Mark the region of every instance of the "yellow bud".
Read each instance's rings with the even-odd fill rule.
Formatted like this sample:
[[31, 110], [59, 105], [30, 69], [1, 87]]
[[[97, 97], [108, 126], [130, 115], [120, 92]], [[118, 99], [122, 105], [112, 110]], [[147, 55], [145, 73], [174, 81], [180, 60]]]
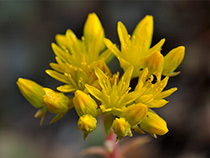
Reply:
[[86, 115], [84, 114], [89, 114], [95, 117], [97, 116], [97, 112], [98, 112], [97, 110], [98, 106], [96, 102], [89, 96], [91, 95], [88, 95], [85, 93], [79, 90], [78, 89], [75, 93], [75, 95], [73, 99], [73, 101], [75, 109], [79, 116]]
[[88, 134], [92, 132], [92, 131], [96, 129], [97, 125], [96, 126], [97, 121], [94, 117], [88, 114], [85, 115], [81, 116], [80, 117], [78, 123], [78, 128], [82, 131], [84, 132], [84, 139], [86, 138]]
[[115, 120], [113, 122], [112, 127], [114, 131], [114, 132], [117, 136], [117, 141], [123, 137], [129, 135], [127, 136], [132, 136], [131, 127], [129, 123], [127, 123], [129, 122], [124, 119], [126, 118], [115, 118]]
[[19, 78], [17, 82], [16, 82], [18, 86], [20, 91], [25, 98], [36, 108], [39, 108], [43, 106], [43, 102], [42, 97], [43, 97], [45, 93], [42, 86], [41, 86], [33, 81], [27, 79]]
[[179, 46], [179, 47], [172, 49], [164, 58], [164, 64], [163, 71], [163, 75], [168, 76], [173, 76], [179, 74], [179, 72], [174, 72], [175, 69], [179, 66], [183, 59], [185, 54], [185, 47], [183, 46]]
[[165, 121], [166, 120], [164, 120], [154, 112], [150, 110], [147, 115], [143, 120], [140, 125], [141, 128], [145, 131], [153, 135], [163, 135], [167, 133], [168, 131], [167, 125]]
[[45, 90], [45, 95], [43, 97], [43, 104], [49, 112], [56, 114], [61, 113], [67, 112], [68, 111], [70, 107], [69, 106], [69, 102], [70, 102], [69, 98], [62, 93], [56, 92], [51, 89], [47, 88], [43, 88], [44, 92]]
[[123, 117], [125, 117], [125, 118], [129, 123], [132, 127], [133, 126], [140, 123], [144, 118], [146, 115], [148, 111], [148, 109], [147, 105], [140, 103], [136, 104], [134, 104], [129, 106], [123, 110]]

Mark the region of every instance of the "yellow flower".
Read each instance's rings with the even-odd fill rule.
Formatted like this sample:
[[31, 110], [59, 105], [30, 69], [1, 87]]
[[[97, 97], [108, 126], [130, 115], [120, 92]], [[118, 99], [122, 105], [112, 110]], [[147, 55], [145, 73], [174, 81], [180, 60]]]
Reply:
[[86, 114], [87, 115], [80, 116], [78, 123], [78, 126], [80, 130], [84, 132], [83, 139], [85, 140], [88, 134], [92, 132], [92, 131], [96, 129], [96, 125], [97, 121], [92, 115]]
[[124, 119], [126, 118], [115, 118], [115, 120], [113, 122], [112, 127], [114, 131], [114, 132], [117, 136], [117, 138], [116, 142], [118, 142], [122, 137], [127, 136], [127, 135], [131, 137], [132, 136], [131, 127], [129, 123]]
[[105, 62], [108, 62], [111, 58], [111, 53], [108, 49], [104, 51], [105, 45], [103, 40], [104, 36], [104, 32], [103, 28], [99, 19], [95, 13], [90, 13], [88, 17], [84, 27], [84, 35], [81, 40], [76, 37], [72, 30], [67, 30], [65, 35], [59, 35], [61, 34], [56, 35], [56, 40], [58, 44], [52, 43], [52, 48], [56, 56], [57, 63], [51, 63], [50, 66], [55, 70], [46, 70], [47, 74], [61, 82], [66, 84], [57, 88], [60, 91], [65, 93], [68, 92], [74, 92], [79, 89], [80, 91], [85, 89], [84, 85], [86, 84], [94, 85], [97, 79], [94, 73], [94, 67], [99, 67], [105, 72], [111, 74], [111, 73]]
[[98, 81], [100, 85], [101, 89], [98, 89], [90, 85], [86, 84], [87, 91], [97, 99], [101, 102], [100, 108], [104, 114], [106, 112], [110, 112], [115, 115], [116, 111], [121, 111], [127, 105], [133, 102], [138, 96], [138, 92], [130, 92], [129, 94], [130, 86], [129, 88], [132, 73], [133, 71], [133, 67], [131, 66], [123, 75], [119, 81], [119, 73], [116, 74], [111, 78], [108, 76], [98, 68], [95, 69], [96, 76], [98, 77]]
[[79, 90], [78, 89], [75, 93], [75, 95], [73, 99], [74, 106], [76, 111], [79, 116], [86, 115], [84, 114], [89, 114], [93, 116], [93, 117], [97, 117], [100, 113], [100, 111], [97, 104], [90, 96]]
[[155, 111], [150, 110], [147, 115], [143, 120], [140, 125], [141, 128], [145, 131], [149, 133], [155, 137], [157, 136], [155, 135], [163, 135], [167, 133], [168, 131], [167, 125], [165, 121], [166, 120], [164, 120], [154, 112]]
[[[159, 71], [159, 69], [161, 69], [160, 74], [157, 74], [158, 78], [160, 78], [164, 66], [164, 70], [163, 75], [167, 75], [176, 69], [183, 59], [184, 53], [169, 53], [173, 55], [167, 55], [164, 61], [165, 63], [163, 67], [163, 58], [161, 54], [159, 53], [163, 44], [164, 44], [165, 40], [165, 39], [159, 40], [161, 41], [151, 48], [150, 49], [152, 39], [153, 31], [153, 17], [148, 15], [142, 19], [136, 27], [131, 37], [130, 35], [129, 35], [124, 25], [120, 22], [118, 22], [118, 34], [120, 41], [121, 47], [121, 51], [110, 41], [111, 40], [105, 39], [105, 43], [106, 45], [113, 53], [118, 59], [119, 61], [121, 66], [124, 70], [125, 71], [132, 65], [134, 66], [134, 70], [132, 76], [132, 78], [137, 77], [141, 74], [141, 70], [147, 67], [148, 67], [151, 74], [155, 71]], [[172, 59], [174, 54], [177, 54], [175, 58], [173, 59], [173, 63], [170, 63]], [[159, 62], [155, 61], [157, 56], [160, 60]], [[158, 65], [158, 68], [155, 69], [155, 64], [159, 64]], [[156, 62], [153, 66], [153, 61], [154, 61]], [[176, 48], [174, 52], [177, 52]], [[154, 56], [153, 53], [157, 53]]]
[[174, 92], [178, 89], [177, 88], [173, 88], [163, 91], [163, 90], [167, 84], [169, 77], [165, 77], [163, 80], [159, 81], [157, 79], [156, 83], [153, 82], [154, 80], [153, 74], [149, 79], [147, 77], [149, 72], [147, 68], [145, 68], [140, 76], [137, 84], [134, 90], [140, 92], [139, 96], [135, 101], [135, 103], [142, 103], [148, 106], [148, 108], [159, 108], [163, 106], [169, 102], [164, 99], [165, 98], [169, 96]]
[[[166, 134], [168, 132], [167, 123], [151, 109], [162, 107], [169, 102], [165, 99], [178, 89], [172, 88], [164, 90], [170, 77], [180, 73], [175, 71], [182, 61], [185, 54], [185, 47], [181, 46], [173, 49], [164, 57], [161, 53], [161, 49], [166, 39], [160, 40], [157, 44], [151, 47], [153, 31], [153, 17], [148, 15], [141, 20], [136, 27], [132, 35], [129, 35], [125, 27], [122, 22], [118, 22], [117, 30], [120, 42], [120, 49], [108, 39], [105, 38], [104, 30], [100, 21], [95, 13], [89, 14], [85, 23], [82, 38], [78, 39], [72, 30], [68, 29], [64, 35], [58, 34], [55, 38], [57, 44], [52, 43], [52, 48], [55, 54], [56, 63], [50, 63], [52, 70], [46, 70], [47, 74], [65, 84], [57, 87], [58, 92], [49, 88], [45, 88], [30, 80], [19, 78], [17, 84], [24, 97], [38, 110], [34, 117], [41, 117], [41, 123], [42, 125], [46, 112], [48, 111], [56, 115], [51, 122], [52, 123], [60, 119], [74, 106], [76, 111], [79, 116], [78, 127], [83, 133], [84, 140], [97, 126], [97, 122], [96, 117], [103, 114], [104, 128], [108, 137], [112, 127], [118, 141], [125, 136], [132, 136], [132, 131], [144, 134], [149, 133], [153, 136]], [[112, 53], [117, 57], [124, 72], [121, 78], [119, 72], [112, 74], [107, 64], [113, 57]], [[136, 77], [140, 78], [133, 91], [130, 86], [131, 79]], [[74, 93], [74, 97], [68, 97], [63, 93]]]
[[17, 84], [19, 88], [19, 89], [22, 94], [35, 108], [39, 108], [42, 107], [43, 103], [42, 97], [46, 94], [45, 93], [42, 86], [41, 86], [33, 81], [27, 79], [19, 78], [17, 82]]

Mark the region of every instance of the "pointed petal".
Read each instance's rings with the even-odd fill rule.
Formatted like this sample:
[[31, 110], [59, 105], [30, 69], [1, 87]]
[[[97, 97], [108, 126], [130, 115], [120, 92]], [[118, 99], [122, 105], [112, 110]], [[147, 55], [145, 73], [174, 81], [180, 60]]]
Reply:
[[90, 85], [86, 84], [85, 85], [85, 86], [89, 93], [94, 96], [94, 97], [100, 101], [102, 101], [102, 95], [101, 91], [100, 91], [96, 88]]
[[161, 78], [162, 68], [163, 70], [164, 59], [162, 54], [158, 51], [156, 52], [155, 52], [146, 58], [146, 67], [148, 67], [149, 71], [149, 75], [150, 75], [154, 74], [157, 78], [157, 79], [159, 82]]
[[155, 94], [155, 98], [162, 99], [160, 98], [165, 98], [169, 96], [177, 90], [177, 88], [172, 88], [167, 90], [166, 90], [156, 95]]
[[142, 71], [140, 76], [139, 77], [137, 85], [135, 88], [135, 90], [140, 90], [143, 86], [147, 78], [148, 74], [148, 68], [144, 68], [146, 69], [142, 69], [144, 70]]
[[107, 63], [109, 63], [114, 57], [114, 55], [113, 55], [111, 50], [108, 49], [104, 51], [100, 56], [99, 60], [102, 59]]
[[173, 72], [181, 63], [184, 57], [185, 53], [185, 47], [183, 46], [179, 46], [179, 47], [172, 49], [164, 58], [164, 64], [163, 71], [163, 75], [167, 75], [166, 76]]
[[57, 87], [57, 91], [58, 89], [59, 91], [64, 93], [68, 93], [76, 91], [76, 87], [72, 86], [74, 85], [66, 84], [68, 85], [64, 85]]
[[69, 62], [66, 60], [66, 52], [54, 43], [51, 44], [53, 50], [55, 54], [56, 55], [63, 61], [65, 62]]
[[57, 34], [55, 37], [55, 39], [59, 46], [63, 47], [68, 48], [68, 43], [65, 35]]
[[130, 66], [124, 73], [120, 80], [118, 84], [118, 88], [121, 94], [122, 93], [123, 93], [128, 90], [130, 83], [131, 78], [133, 71], [134, 67], [132, 66]]
[[117, 57], [121, 56], [121, 52], [120, 51], [115, 44], [112, 43], [109, 39], [105, 38], [104, 41], [107, 48], [111, 50], [113, 54]]
[[118, 34], [118, 35], [122, 46], [125, 42], [126, 43], [130, 40], [129, 37], [127, 30], [123, 24], [123, 23], [119, 21], [117, 26]]
[[73, 32], [72, 30], [68, 29], [66, 32], [66, 36], [69, 44], [68, 45], [69, 50], [70, 48], [70, 53], [75, 56], [76, 56], [80, 55], [81, 51], [81, 44], [79, 40], [78, 40], [76, 36]]
[[50, 124], [51, 124], [61, 119], [66, 113], [67, 112], [63, 113], [60, 113], [55, 116], [50, 122]]
[[111, 89], [111, 84], [109, 80], [108, 81], [108, 76], [106, 76], [104, 72], [100, 69], [97, 67], [95, 69], [95, 73], [98, 79], [99, 83], [101, 87], [101, 88], [107, 92], [109, 92]]
[[137, 92], [137, 91], [134, 91], [130, 92], [123, 97], [119, 104], [122, 106], [125, 105], [132, 103], [133, 101], [139, 97], [140, 93]]
[[154, 100], [151, 102], [147, 103], [148, 108], [161, 108], [162, 107], [170, 101], [166, 101], [165, 99], [160, 99], [158, 100]]
[[165, 38], [162, 39], [154, 46], [147, 51], [146, 54], [148, 56], [157, 51], [161, 51], [161, 49], [163, 45], [165, 42]]
[[146, 16], [139, 22], [134, 31], [132, 37], [135, 36], [137, 41], [137, 37], [138, 38], [142, 39], [139, 41], [138, 39], [139, 43], [141, 41], [140, 45], [144, 47], [144, 51], [148, 50], [151, 44], [153, 32], [153, 17], [149, 15]]
[[60, 73], [56, 72], [58, 71], [50, 70], [46, 70], [45, 72], [50, 76], [61, 82], [65, 83], [69, 83], [69, 82], [68, 78], [64, 75]]
[[[91, 47], [92, 47], [90, 51], [95, 48], [96, 48], [96, 44], [95, 44], [97, 41], [97, 48], [99, 48], [99, 50], [94, 53], [98, 52], [98, 53], [104, 49], [105, 49], [105, 47], [103, 39], [105, 35], [104, 34], [104, 30], [100, 21], [98, 17], [95, 13], [91, 13], [89, 14], [84, 26], [84, 35], [86, 46]], [[93, 40], [94, 40], [97, 39], [94, 43]]]

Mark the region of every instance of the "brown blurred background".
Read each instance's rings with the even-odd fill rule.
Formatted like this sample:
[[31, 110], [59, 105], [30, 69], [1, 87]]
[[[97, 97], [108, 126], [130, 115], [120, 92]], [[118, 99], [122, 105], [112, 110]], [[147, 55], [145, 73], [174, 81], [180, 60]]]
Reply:
[[[163, 47], [162, 53], [165, 54], [170, 50], [180, 45], [186, 46], [186, 55], [184, 61], [178, 69], [182, 72], [179, 76], [170, 79], [167, 88], [176, 86], [179, 90], [168, 99], [171, 103], [160, 109], [156, 110], [168, 123], [169, 133], [156, 139], [152, 139], [149, 143], [135, 151], [130, 152], [129, 158], [210, 158], [210, 1], [151, 1], [147, 2], [143, 1], [90, 1], [64, 1], [60, 2], [56, 1], [49, 2], [35, 1], [14, 1], [10, 2], [4, 1], [0, 1], [0, 158], [76, 158], [78, 154], [82, 149], [95, 145], [103, 145], [103, 134], [100, 127], [83, 142], [82, 137], [82, 132], [77, 129], [77, 115], [73, 109], [63, 118], [56, 123], [49, 125], [48, 122], [53, 116], [48, 113], [44, 126], [39, 127], [39, 119], [35, 119], [34, 115], [36, 111], [21, 95], [16, 85], [17, 78], [22, 77], [31, 79], [45, 86], [53, 88], [59, 85], [59, 82], [49, 77], [44, 71], [49, 67], [49, 63], [54, 61], [54, 55], [50, 45], [57, 33], [64, 34], [68, 28], [72, 29], [79, 38], [82, 36], [83, 26], [88, 14], [94, 11], [98, 15], [104, 27], [105, 31], [107, 37], [119, 45], [116, 29], [117, 21], [122, 21], [126, 26], [130, 34], [137, 24], [145, 15], [149, 14], [154, 16], [154, 33], [152, 46], [162, 38], [166, 38], [166, 42]], [[116, 71], [119, 65], [114, 60], [110, 65], [112, 70]], [[136, 138], [141, 135], [135, 134]], [[135, 139], [135, 137], [127, 139]]]

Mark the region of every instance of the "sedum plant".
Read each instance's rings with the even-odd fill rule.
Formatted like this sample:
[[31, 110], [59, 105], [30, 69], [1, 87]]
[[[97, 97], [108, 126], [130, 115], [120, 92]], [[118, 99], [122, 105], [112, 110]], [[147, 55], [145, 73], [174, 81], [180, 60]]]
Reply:
[[[180, 46], [173, 49], [164, 57], [161, 53], [161, 48], [166, 39], [162, 39], [157, 44], [151, 47], [153, 31], [153, 17], [148, 15], [141, 20], [136, 27], [132, 35], [128, 34], [126, 28], [122, 22], [118, 22], [117, 29], [120, 42], [120, 49], [105, 36], [104, 30], [100, 21], [95, 13], [90, 13], [85, 23], [83, 35], [79, 40], [72, 30], [68, 29], [65, 35], [58, 34], [55, 38], [57, 43], [52, 43], [52, 48], [55, 54], [56, 63], [50, 63], [51, 70], [45, 70], [48, 75], [62, 83], [56, 91], [38, 84], [33, 81], [27, 79], [19, 78], [17, 84], [22, 94], [37, 110], [35, 117], [41, 117], [40, 125], [43, 123], [46, 113], [49, 112], [55, 114], [55, 116], [50, 123], [54, 123], [63, 117], [71, 109], [74, 107], [79, 117], [78, 124], [78, 129], [84, 133], [84, 141], [88, 135], [97, 128], [97, 117], [101, 118], [106, 135], [107, 140], [113, 140], [117, 142], [122, 138], [126, 136], [132, 136], [134, 132], [143, 134], [148, 133], [154, 137], [166, 134], [168, 130], [166, 121], [155, 112], [155, 108], [161, 108], [169, 102], [165, 99], [177, 90], [177, 88], [173, 88], [165, 90], [169, 77], [175, 76], [181, 72], [174, 72], [182, 61], [185, 53], [185, 46]], [[120, 65], [124, 71], [122, 75], [117, 71], [114, 75], [107, 65], [113, 58], [114, 55], [119, 61]], [[116, 150], [111, 150], [106, 157], [121, 157], [116, 155]], [[130, 81], [135, 78], [139, 80], [132, 91]], [[68, 93], [73, 94], [72, 97], [66, 97]]]

